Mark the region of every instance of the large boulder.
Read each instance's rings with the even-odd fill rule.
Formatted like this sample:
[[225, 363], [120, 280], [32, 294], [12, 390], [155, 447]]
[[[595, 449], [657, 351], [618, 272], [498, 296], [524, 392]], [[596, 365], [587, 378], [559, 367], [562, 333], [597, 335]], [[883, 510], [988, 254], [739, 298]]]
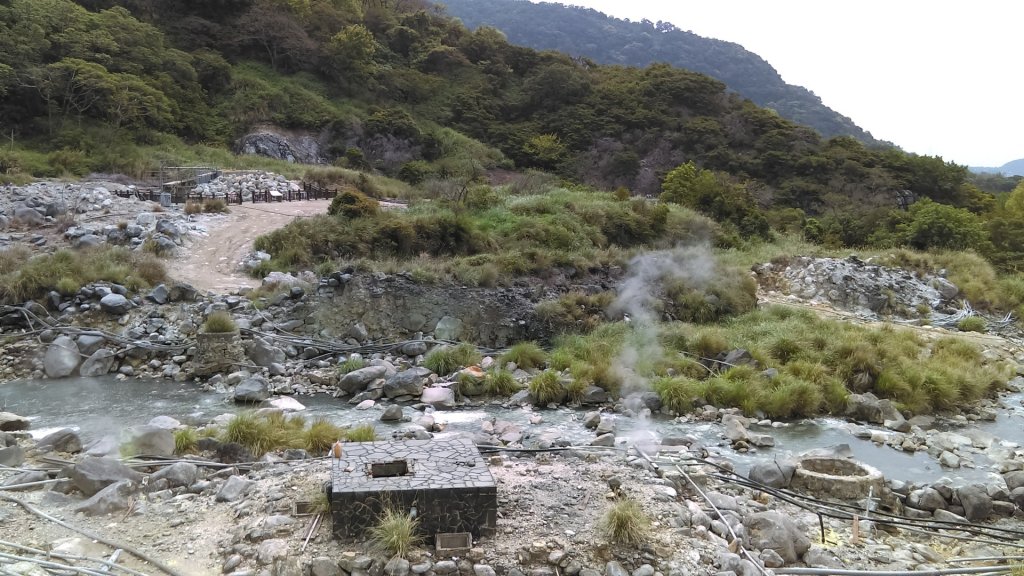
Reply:
[[748, 473], [748, 477], [752, 480], [773, 488], [787, 488], [790, 484], [795, 473], [796, 467], [795, 463], [783, 460], [776, 460], [768, 462], [759, 462], [753, 465]]
[[930, 487], [926, 487], [911, 491], [908, 495], [906, 502], [909, 507], [930, 512], [946, 509], [947, 503], [945, 499], [936, 489]]
[[78, 434], [74, 430], [67, 428], [63, 428], [55, 431], [45, 436], [37, 441], [37, 449], [42, 452], [52, 451], [70, 453], [79, 453], [83, 448], [82, 442]]
[[0, 466], [4, 466], [12, 468], [16, 468], [22, 465], [25, 460], [24, 450], [19, 445], [13, 445], [15, 446], [0, 447]]
[[423, 389], [420, 399], [422, 403], [430, 405], [436, 408], [451, 408], [456, 405], [456, 401], [454, 391], [449, 387], [432, 387]]
[[80, 352], [76, 342], [69, 337], [61, 335], [57, 337], [48, 347], [45, 353], [43, 361], [44, 371], [48, 378], [59, 378], [68, 376], [74, 373], [78, 367], [81, 360]]
[[885, 413], [879, 399], [873, 393], [866, 393], [864, 394], [850, 394], [847, 400], [846, 415], [856, 420], [879, 424], [883, 424], [885, 420]]
[[443, 316], [438, 322], [434, 330], [434, 335], [437, 340], [450, 341], [459, 341], [462, 331], [462, 320], [451, 316]]
[[151, 475], [150, 480], [152, 482], [163, 479], [167, 481], [170, 488], [190, 486], [196, 482], [199, 476], [199, 470], [197, 465], [189, 462], [178, 462], [161, 469]]
[[235, 388], [233, 394], [233, 400], [237, 403], [259, 403], [268, 399], [271, 395], [269, 384], [262, 377], [254, 376], [241, 381]]
[[73, 484], [87, 496], [91, 496], [108, 486], [124, 480], [130, 480], [137, 483], [143, 479], [141, 474], [125, 466], [118, 461], [110, 458], [85, 457], [71, 468], [70, 475]]
[[249, 358], [255, 365], [263, 367], [269, 367], [274, 364], [282, 364], [286, 361], [287, 357], [284, 351], [261, 338], [255, 338], [251, 344], [247, 352]]
[[788, 564], [798, 562], [803, 554], [810, 548], [811, 543], [809, 539], [790, 517], [777, 511], [768, 511], [751, 514], [744, 518], [743, 524], [747, 532], [749, 545], [754, 548], [762, 550], [773, 550]]
[[44, 214], [33, 208], [22, 206], [14, 209], [14, 219], [17, 223], [28, 226], [41, 226], [46, 223]]
[[384, 395], [388, 398], [393, 398], [406, 395], [419, 396], [423, 391], [427, 378], [432, 372], [428, 369], [424, 367], [414, 367], [394, 375], [387, 380], [383, 388]]
[[216, 495], [215, 500], [219, 502], [233, 502], [238, 500], [255, 486], [255, 482], [234, 474], [223, 485]]
[[108, 314], [120, 316], [128, 312], [132, 306], [131, 302], [124, 296], [116, 293], [111, 293], [101, 298], [100, 303], [101, 309]]
[[126, 510], [131, 506], [138, 483], [130, 480], [121, 480], [104, 488], [84, 502], [74, 507], [73, 511], [82, 513], [88, 516], [103, 515]]
[[338, 384], [339, 389], [349, 394], [353, 394], [362, 391], [373, 381], [384, 377], [387, 372], [387, 367], [382, 365], [366, 367], [352, 371], [342, 376]]
[[92, 354], [101, 348], [102, 348], [107, 339], [100, 332], [86, 332], [79, 335], [77, 339], [78, 350], [82, 354], [87, 356]]
[[29, 429], [30, 425], [30, 421], [28, 419], [13, 413], [7, 412], [0, 412], [0, 432], [9, 432], [25, 430]]
[[174, 455], [175, 443], [173, 433], [170, 429], [147, 425], [128, 428], [125, 433], [125, 444], [134, 455], [143, 455], [167, 457]]
[[79, 369], [80, 375], [84, 377], [95, 377], [104, 375], [110, 373], [116, 364], [116, 357], [114, 352], [105, 348], [101, 348], [97, 350], [84, 361]]
[[964, 517], [973, 522], [985, 520], [991, 515], [993, 507], [993, 501], [984, 485], [975, 484], [961, 487], [957, 489], [956, 494], [964, 511]]

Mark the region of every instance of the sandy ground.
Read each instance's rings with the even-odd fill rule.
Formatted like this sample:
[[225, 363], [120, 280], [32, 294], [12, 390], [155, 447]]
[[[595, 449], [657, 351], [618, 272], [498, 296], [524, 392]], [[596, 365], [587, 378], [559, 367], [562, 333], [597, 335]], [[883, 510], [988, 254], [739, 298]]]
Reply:
[[325, 213], [331, 201], [325, 200], [310, 201], [233, 205], [226, 216], [203, 216], [209, 235], [196, 240], [167, 266], [172, 278], [191, 284], [199, 290], [221, 292], [229, 292], [244, 287], [257, 287], [260, 281], [247, 275], [240, 267], [240, 262], [252, 249], [252, 245], [256, 237], [286, 225], [296, 218]]

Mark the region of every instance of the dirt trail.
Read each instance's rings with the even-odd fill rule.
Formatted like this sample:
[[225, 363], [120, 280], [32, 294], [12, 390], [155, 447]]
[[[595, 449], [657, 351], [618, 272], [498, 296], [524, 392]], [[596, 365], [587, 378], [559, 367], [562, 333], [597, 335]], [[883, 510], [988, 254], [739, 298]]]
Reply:
[[226, 216], [202, 217], [210, 235], [196, 240], [177, 257], [169, 267], [170, 276], [176, 280], [186, 282], [203, 291], [230, 292], [242, 287], [257, 287], [260, 281], [250, 277], [240, 269], [240, 263], [246, 254], [252, 251], [252, 245], [256, 237], [284, 226], [299, 217], [326, 213], [330, 200], [315, 200], [283, 203], [233, 205]]

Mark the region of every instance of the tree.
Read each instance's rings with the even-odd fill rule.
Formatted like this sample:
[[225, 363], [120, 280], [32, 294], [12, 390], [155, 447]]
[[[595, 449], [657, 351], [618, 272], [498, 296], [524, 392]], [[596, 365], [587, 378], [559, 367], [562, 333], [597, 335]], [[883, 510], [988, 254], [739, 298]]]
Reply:
[[929, 199], [923, 199], [910, 207], [911, 222], [900, 226], [900, 231], [903, 236], [905, 243], [916, 249], [938, 249], [961, 250], [974, 249], [982, 252], [989, 247], [988, 235], [980, 218], [967, 210], [935, 202]]
[[554, 134], [542, 134], [530, 138], [523, 146], [525, 152], [537, 167], [548, 169], [555, 169], [564, 161], [567, 155], [567, 149], [558, 136]]
[[1016, 185], [1007, 198], [1005, 203], [1004, 208], [1008, 215], [1016, 219], [1024, 220], [1024, 180]]
[[333, 36], [326, 46], [326, 66], [333, 76], [339, 77], [346, 85], [353, 85], [362, 81], [369, 77], [374, 72], [374, 56], [377, 51], [377, 44], [371, 32], [364, 25], [358, 24], [345, 28]]
[[696, 209], [702, 204], [706, 203], [707, 198], [720, 195], [723, 191], [713, 172], [698, 167], [690, 161], [679, 166], [668, 173], [663, 181], [661, 197], [663, 201], [681, 204]]

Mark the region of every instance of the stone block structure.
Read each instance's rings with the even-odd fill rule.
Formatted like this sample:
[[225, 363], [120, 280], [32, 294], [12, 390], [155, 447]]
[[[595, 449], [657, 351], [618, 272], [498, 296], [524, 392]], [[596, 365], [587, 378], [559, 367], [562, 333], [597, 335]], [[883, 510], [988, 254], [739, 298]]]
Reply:
[[468, 437], [453, 437], [440, 439], [343, 444], [341, 459], [332, 459], [332, 477], [329, 495], [334, 534], [338, 537], [354, 537], [364, 535], [367, 529], [375, 525], [382, 511], [390, 507], [406, 513], [413, 513], [419, 520], [421, 534], [431, 543], [437, 534], [470, 533], [475, 537], [492, 534], [496, 526], [497, 508], [497, 493], [493, 478], [478, 450]]

